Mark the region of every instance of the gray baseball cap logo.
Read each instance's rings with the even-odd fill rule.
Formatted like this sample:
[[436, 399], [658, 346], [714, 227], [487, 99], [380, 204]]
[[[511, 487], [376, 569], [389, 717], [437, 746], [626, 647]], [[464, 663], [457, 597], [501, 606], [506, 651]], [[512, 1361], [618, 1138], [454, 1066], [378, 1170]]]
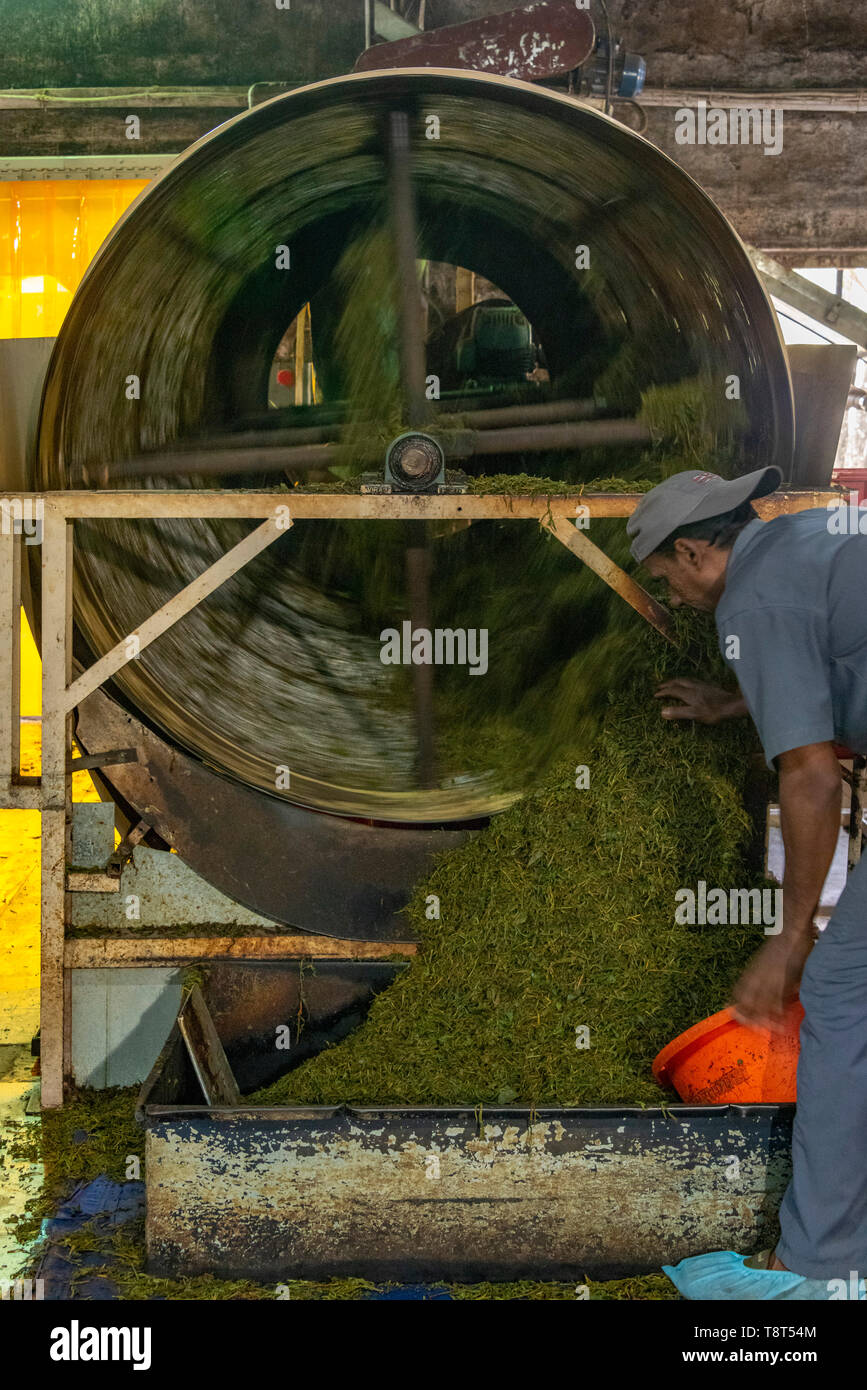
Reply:
[[783, 474], [777, 466], [768, 466], [737, 478], [728, 480], [707, 471], [687, 470], [673, 475], [646, 494], [627, 521], [627, 534], [632, 538], [631, 553], [638, 562], [642, 562], [681, 526], [711, 518], [733, 510], [744, 502], [770, 494], [779, 488]]

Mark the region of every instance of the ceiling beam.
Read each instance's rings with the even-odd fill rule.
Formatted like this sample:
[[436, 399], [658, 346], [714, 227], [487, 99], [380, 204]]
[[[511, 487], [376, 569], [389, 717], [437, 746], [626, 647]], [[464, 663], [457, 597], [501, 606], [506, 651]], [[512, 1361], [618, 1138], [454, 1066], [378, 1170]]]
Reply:
[[642, 106], [678, 108], [695, 107], [703, 101], [709, 107], [738, 109], [747, 107], [770, 108], [786, 111], [867, 113], [867, 90], [840, 88], [805, 90], [700, 90], [692, 88], [646, 86], [638, 100]]

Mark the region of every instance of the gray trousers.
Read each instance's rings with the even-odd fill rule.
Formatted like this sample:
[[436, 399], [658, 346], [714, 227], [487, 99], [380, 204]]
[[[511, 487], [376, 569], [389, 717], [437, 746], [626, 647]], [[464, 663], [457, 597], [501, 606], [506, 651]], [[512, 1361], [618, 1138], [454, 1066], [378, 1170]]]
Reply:
[[799, 994], [806, 1013], [801, 1027], [797, 1087], [797, 1106], [793, 1136], [793, 1177], [783, 1200], [780, 1215], [782, 1236], [777, 1255], [790, 1270], [811, 1278], [848, 1278], [853, 1270], [859, 1279], [867, 1278], [867, 855], [851, 873], [830, 922], [808, 958]]

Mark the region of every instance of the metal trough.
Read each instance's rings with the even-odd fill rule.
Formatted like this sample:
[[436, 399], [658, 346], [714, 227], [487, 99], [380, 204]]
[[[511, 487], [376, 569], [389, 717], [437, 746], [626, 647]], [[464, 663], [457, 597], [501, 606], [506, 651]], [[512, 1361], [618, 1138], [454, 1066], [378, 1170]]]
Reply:
[[753, 1251], [772, 1243], [778, 1206], [789, 1176], [792, 1105], [579, 1109], [473, 1108], [204, 1107], [182, 1039], [175, 1029], [141, 1093], [139, 1114], [146, 1128], [147, 1242], [149, 1272], [169, 1276], [207, 1274], [264, 1279], [353, 1276], [395, 1281], [601, 1278], [640, 1273], [714, 1247]]

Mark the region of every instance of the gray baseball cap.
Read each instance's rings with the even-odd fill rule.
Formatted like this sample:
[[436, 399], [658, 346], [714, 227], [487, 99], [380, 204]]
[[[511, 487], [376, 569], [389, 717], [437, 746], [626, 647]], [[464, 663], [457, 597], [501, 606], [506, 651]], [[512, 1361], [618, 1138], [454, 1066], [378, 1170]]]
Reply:
[[686, 470], [673, 475], [646, 494], [627, 521], [627, 535], [634, 537], [630, 552], [638, 562], [643, 562], [674, 531], [684, 525], [708, 519], [735, 509], [742, 503], [771, 493], [778, 489], [782, 481], [782, 472], [777, 466], [769, 466], [729, 480], [709, 472]]

